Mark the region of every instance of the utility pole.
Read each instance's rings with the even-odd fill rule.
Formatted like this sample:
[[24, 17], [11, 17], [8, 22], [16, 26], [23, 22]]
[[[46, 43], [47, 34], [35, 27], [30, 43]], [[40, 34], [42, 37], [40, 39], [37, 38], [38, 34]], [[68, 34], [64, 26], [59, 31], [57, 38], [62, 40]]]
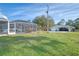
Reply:
[[47, 5], [47, 12], [46, 10], [47, 18], [47, 31], [49, 31], [49, 23], [48, 18], [49, 14], [48, 16], [49, 10], [49, 5]]

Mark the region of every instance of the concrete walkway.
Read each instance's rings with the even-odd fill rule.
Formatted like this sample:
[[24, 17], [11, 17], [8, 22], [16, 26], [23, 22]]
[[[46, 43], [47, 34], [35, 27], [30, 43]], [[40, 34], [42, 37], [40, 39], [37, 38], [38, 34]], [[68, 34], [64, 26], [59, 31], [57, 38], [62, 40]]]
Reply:
[[8, 34], [0, 34], [0, 38], [2, 36], [8, 36]]

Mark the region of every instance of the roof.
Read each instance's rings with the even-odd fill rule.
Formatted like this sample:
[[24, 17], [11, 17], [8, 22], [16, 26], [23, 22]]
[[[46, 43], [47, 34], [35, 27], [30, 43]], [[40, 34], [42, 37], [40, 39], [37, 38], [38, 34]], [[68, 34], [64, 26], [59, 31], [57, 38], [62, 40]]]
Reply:
[[11, 23], [15, 23], [13, 22], [20, 23], [25, 23], [37, 25], [35, 23], [24, 20], [13, 20], [15, 21], [11, 21]]
[[75, 28], [75, 27], [67, 25], [56, 25], [53, 27], [51, 28], [58, 28], [62, 27], [69, 28]]
[[15, 21], [10, 21], [13, 22], [28, 22], [24, 20], [13, 20]]
[[0, 15], [0, 21], [8, 21], [8, 18], [4, 15]]

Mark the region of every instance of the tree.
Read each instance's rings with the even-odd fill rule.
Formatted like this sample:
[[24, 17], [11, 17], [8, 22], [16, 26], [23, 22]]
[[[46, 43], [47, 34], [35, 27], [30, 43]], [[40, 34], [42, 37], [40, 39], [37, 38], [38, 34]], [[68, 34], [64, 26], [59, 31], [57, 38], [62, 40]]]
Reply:
[[59, 25], [65, 25], [65, 21], [66, 20], [62, 19], [56, 24]]
[[76, 20], [75, 18], [74, 25], [77, 30], [78, 28], [79, 30], [79, 18], [77, 18]]
[[49, 28], [48, 28], [49, 30], [51, 26], [52, 27], [54, 24], [54, 20], [49, 16], [48, 18], [43, 15], [42, 16], [38, 16], [32, 21], [37, 24], [41, 29], [46, 31], [47, 29], [47, 24]]
[[73, 26], [74, 26], [74, 21], [70, 20], [69, 19], [66, 23], [66, 25]]

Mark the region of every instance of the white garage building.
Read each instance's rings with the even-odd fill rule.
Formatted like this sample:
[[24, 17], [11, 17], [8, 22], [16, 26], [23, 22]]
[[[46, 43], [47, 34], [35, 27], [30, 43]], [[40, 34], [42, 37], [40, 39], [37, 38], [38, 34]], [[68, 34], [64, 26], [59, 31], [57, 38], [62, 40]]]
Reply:
[[75, 27], [66, 25], [56, 25], [50, 29], [52, 30], [50, 31], [55, 32], [71, 32], [75, 31]]

